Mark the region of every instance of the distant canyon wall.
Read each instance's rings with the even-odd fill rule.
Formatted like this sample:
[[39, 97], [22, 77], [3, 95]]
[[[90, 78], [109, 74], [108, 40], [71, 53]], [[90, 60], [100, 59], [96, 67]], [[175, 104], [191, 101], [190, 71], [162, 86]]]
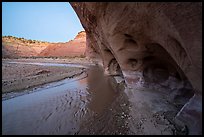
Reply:
[[26, 57], [85, 57], [86, 43], [86, 35], [85, 31], [82, 31], [77, 34], [77, 36], [73, 39], [75, 40], [70, 40], [69, 42], [61, 43], [56, 43], [44, 42], [33, 40], [27, 40], [22, 38], [10, 37], [2, 37], [2, 57], [7, 58]]

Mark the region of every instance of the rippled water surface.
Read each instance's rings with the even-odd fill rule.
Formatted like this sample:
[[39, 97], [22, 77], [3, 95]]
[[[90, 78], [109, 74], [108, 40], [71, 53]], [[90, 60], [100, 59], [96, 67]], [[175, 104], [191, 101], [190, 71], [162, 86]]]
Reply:
[[75, 134], [79, 131], [81, 123], [87, 116], [91, 116], [93, 112], [94, 113], [102, 113], [105, 108], [107, 108], [118, 95], [118, 91], [117, 93], [110, 84], [110, 79], [103, 76], [103, 70], [96, 66], [93, 66], [88, 69], [88, 72], [83, 74], [79, 77], [71, 80], [67, 79], [49, 84], [48, 84], [43, 87], [36, 89], [37, 91], [10, 99], [2, 101], [2, 128], [3, 134]]

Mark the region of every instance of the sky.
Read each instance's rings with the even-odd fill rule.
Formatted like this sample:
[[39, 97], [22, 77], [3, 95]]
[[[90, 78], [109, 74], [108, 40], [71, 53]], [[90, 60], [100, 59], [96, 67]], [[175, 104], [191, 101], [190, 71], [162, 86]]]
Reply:
[[38, 40], [42, 41], [53, 42], [66, 42], [72, 39], [76, 36], [78, 32], [84, 30], [77, 15], [71, 6], [68, 2], [2, 2], [2, 36], [9, 36], [7, 35], [18, 37], [22, 37], [26, 39]]

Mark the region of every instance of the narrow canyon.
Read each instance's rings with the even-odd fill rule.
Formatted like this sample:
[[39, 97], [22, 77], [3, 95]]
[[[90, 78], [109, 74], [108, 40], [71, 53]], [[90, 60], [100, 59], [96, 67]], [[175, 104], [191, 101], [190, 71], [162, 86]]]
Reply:
[[146, 2], [70, 2], [85, 31], [78, 32], [74, 39], [63, 43], [62, 42], [54, 43], [7, 36], [2, 36], [2, 133], [6, 135], [11, 134], [35, 134], [90, 135], [202, 135], [202, 2], [173, 2], [169, 3], [159, 2], [158, 3]]

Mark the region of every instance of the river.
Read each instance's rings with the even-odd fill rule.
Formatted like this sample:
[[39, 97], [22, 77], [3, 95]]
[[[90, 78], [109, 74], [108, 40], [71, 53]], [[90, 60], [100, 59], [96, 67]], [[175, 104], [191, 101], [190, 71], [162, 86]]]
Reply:
[[68, 67], [81, 67], [86, 68], [86, 71], [77, 77], [70, 79], [66, 79], [44, 85], [22, 93], [17, 96], [15, 94], [13, 98], [2, 100], [2, 134], [5, 135], [11, 134], [20, 135], [28, 134], [39, 135], [76, 135], [86, 134], [119, 135], [121, 134], [126, 135], [134, 134], [141, 135], [170, 135], [181, 132], [173, 125], [173, 119], [179, 109], [172, 103], [168, 101], [169, 95], [167, 91], [147, 88], [143, 87], [139, 89], [129, 89], [125, 86], [123, 79], [120, 77], [105, 76], [101, 67], [93, 65], [62, 64], [46, 63], [31, 63], [35, 65], [60, 66], [65, 65]]
[[[87, 72], [75, 78], [71, 79], [65, 79], [60, 81], [47, 84], [39, 88], [33, 89], [32, 93], [19, 96], [6, 100], [2, 101], [2, 128], [3, 134], [75, 134], [79, 133], [80, 127], [83, 123], [81, 122], [86, 119], [95, 114], [102, 114], [106, 108], [108, 108], [114, 100], [118, 95], [119, 93], [114, 89], [110, 83], [110, 77], [103, 76], [103, 71], [100, 67], [96, 66], [90, 66], [87, 70]], [[37, 65], [48, 65], [50, 64], [44, 63], [34, 63]], [[77, 65], [67, 65], [67, 67], [76, 67]], [[61, 66], [66, 64], [53, 64]], [[79, 65], [78, 65], [79, 67], [84, 67]]]

